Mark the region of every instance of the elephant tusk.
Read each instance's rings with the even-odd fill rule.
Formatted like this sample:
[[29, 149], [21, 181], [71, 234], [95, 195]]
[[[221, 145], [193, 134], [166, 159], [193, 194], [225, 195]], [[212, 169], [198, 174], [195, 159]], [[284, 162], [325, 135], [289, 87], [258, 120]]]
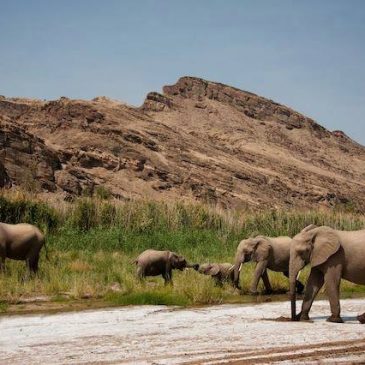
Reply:
[[242, 267], [242, 263], [241, 263], [238, 270], [240, 272]]
[[296, 278], [297, 281], [300, 275], [302, 270], [300, 270], [297, 275]]

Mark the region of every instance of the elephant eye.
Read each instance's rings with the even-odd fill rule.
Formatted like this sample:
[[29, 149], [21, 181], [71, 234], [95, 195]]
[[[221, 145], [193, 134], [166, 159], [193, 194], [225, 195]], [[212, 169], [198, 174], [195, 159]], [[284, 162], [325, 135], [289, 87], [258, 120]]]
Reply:
[[297, 250], [298, 253], [301, 254], [307, 253], [309, 251], [309, 247], [307, 245], [301, 244], [303, 245], [299, 245], [296, 250]]

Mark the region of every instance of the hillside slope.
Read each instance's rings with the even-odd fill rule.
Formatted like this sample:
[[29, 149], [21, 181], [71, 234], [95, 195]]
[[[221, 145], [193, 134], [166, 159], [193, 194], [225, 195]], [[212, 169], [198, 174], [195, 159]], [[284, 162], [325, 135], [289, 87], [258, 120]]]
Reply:
[[63, 98], [53, 101], [44, 101], [16, 98], [0, 98], [0, 185], [22, 185], [33, 179], [39, 183], [38, 188], [55, 193], [76, 195], [93, 192], [96, 186], [101, 185], [110, 190], [115, 196], [123, 198], [146, 197], [157, 199], [172, 199], [187, 197], [218, 204], [224, 207], [250, 207], [257, 209], [272, 207], [311, 207], [344, 204], [354, 205], [363, 211], [365, 206], [365, 148], [353, 141], [340, 131], [330, 132], [312, 120], [289, 108], [262, 97], [221, 84], [184, 76], [175, 85], [163, 87], [163, 94], [153, 92], [148, 94], [143, 105], [138, 108], [102, 97], [88, 101]]

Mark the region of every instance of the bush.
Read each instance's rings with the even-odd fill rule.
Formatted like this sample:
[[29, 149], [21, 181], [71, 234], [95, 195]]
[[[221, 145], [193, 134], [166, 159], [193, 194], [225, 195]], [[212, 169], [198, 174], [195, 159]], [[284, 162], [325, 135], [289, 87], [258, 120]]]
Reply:
[[82, 231], [87, 231], [94, 227], [98, 225], [97, 217], [96, 202], [89, 198], [82, 198], [77, 200], [73, 207], [73, 208], [67, 218], [71, 226], [76, 228]]
[[59, 217], [55, 210], [42, 202], [37, 202], [25, 199], [12, 200], [4, 196], [0, 195], [0, 221], [7, 223], [14, 224], [22, 222], [33, 224], [47, 231], [55, 229], [59, 223]]

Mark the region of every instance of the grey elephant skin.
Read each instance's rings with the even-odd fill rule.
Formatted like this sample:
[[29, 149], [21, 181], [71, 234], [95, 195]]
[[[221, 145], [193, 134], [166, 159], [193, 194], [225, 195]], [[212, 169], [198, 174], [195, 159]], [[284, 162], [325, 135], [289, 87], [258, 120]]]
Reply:
[[[282, 272], [285, 276], [289, 277], [290, 246], [292, 239], [286, 236], [274, 237], [259, 236], [243, 240], [238, 245], [235, 258], [234, 273], [234, 284], [236, 288], [241, 289], [239, 282], [241, 269], [243, 264], [250, 261], [256, 262], [256, 266], [252, 282], [249, 290], [251, 294], [257, 294], [257, 288], [260, 278], [262, 278], [265, 288], [266, 293], [268, 294], [272, 293], [272, 288], [268, 276], [267, 269], [277, 272]], [[302, 292], [304, 288], [303, 284], [296, 279], [296, 286], [298, 293]]]
[[221, 286], [222, 286], [224, 282], [228, 282], [232, 283], [233, 286], [234, 282], [234, 265], [230, 263], [206, 263], [204, 264], [200, 264], [198, 269], [199, 273], [206, 275], [210, 275], [215, 281], [216, 285]]
[[184, 257], [174, 252], [170, 251], [161, 251], [149, 249], [140, 254], [135, 261], [137, 268], [137, 273], [138, 277], [142, 279], [147, 276], [156, 276], [161, 275], [164, 279], [166, 284], [172, 281], [172, 270], [175, 269], [182, 271], [187, 268], [194, 268], [196, 271], [199, 267], [199, 264], [192, 264], [188, 263]]
[[[340, 303], [339, 299], [341, 278], [345, 279], [356, 284], [365, 285], [365, 230], [355, 231], [340, 231], [325, 226], [317, 227], [312, 225], [307, 227], [294, 237], [291, 247], [289, 272], [290, 278], [291, 314], [292, 320], [308, 320], [310, 311], [313, 301], [321, 288], [325, 284], [330, 304], [331, 314], [327, 321], [341, 323], [343, 321], [340, 315]], [[309, 262], [311, 266], [311, 271], [305, 288], [305, 292], [301, 312], [296, 316], [295, 280], [300, 270]], [[365, 318], [364, 314], [358, 317], [359, 321], [364, 323]]]
[[29, 271], [35, 273], [38, 271], [38, 265], [40, 252], [45, 242], [44, 234], [36, 227], [32, 225], [23, 223], [21, 224], [12, 224], [0, 223], [0, 269], [3, 270], [6, 258], [17, 260], [25, 260]]

